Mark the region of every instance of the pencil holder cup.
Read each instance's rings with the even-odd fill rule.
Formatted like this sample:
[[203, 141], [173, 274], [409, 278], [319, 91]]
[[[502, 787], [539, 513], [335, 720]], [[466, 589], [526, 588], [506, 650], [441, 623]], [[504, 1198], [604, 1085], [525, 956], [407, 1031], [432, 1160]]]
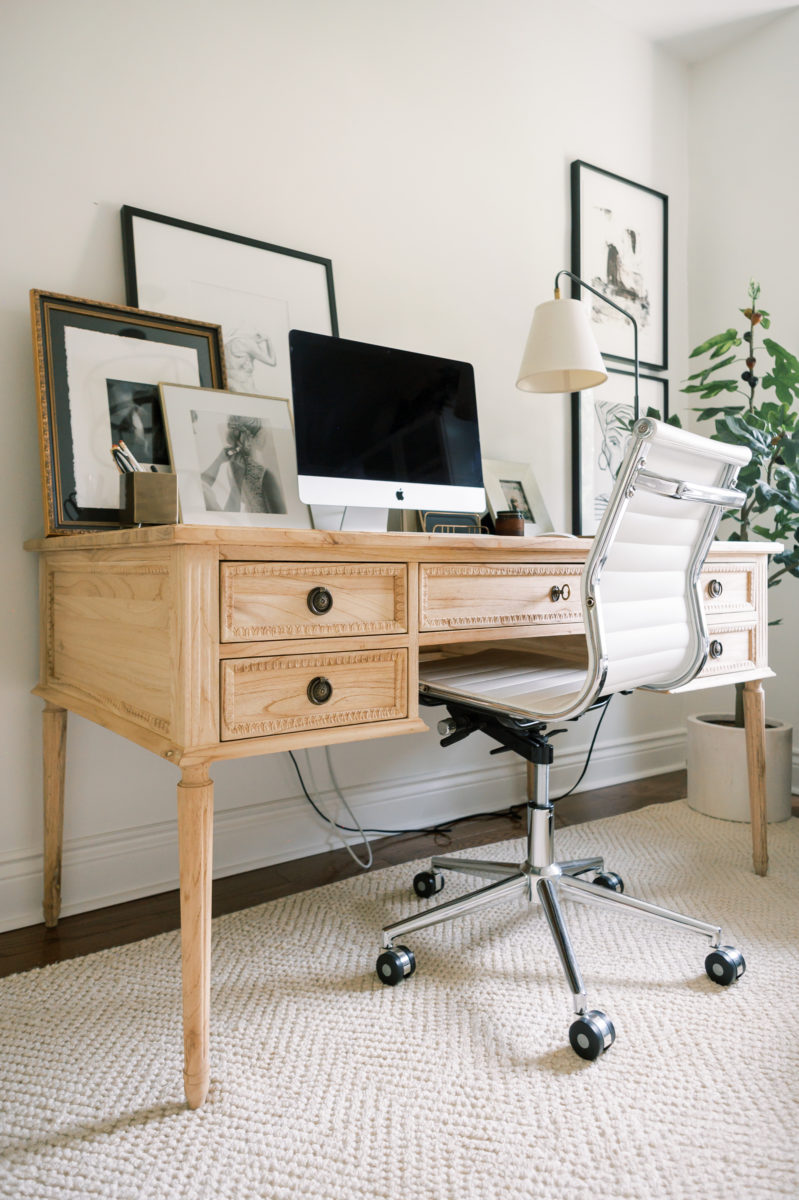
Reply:
[[120, 520], [122, 525], [156, 525], [177, 523], [178, 509], [177, 476], [173, 473], [141, 471], [124, 473], [120, 477]]

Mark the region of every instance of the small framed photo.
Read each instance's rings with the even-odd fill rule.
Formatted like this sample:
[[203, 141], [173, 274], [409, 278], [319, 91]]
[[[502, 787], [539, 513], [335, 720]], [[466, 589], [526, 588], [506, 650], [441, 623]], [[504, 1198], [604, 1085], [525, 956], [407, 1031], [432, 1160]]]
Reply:
[[[640, 365], [658, 370], [667, 368], [668, 197], [662, 193], [586, 163], [577, 161], [571, 163], [572, 271], [633, 316], [638, 324]], [[629, 362], [634, 361], [634, 338], [631, 323], [618, 311], [587, 291], [582, 297], [589, 312], [602, 357]], [[572, 283], [572, 296], [580, 300], [582, 288]]]
[[39, 430], [46, 535], [119, 527], [119, 473], [111, 453], [112, 444], [122, 439], [142, 466], [171, 471], [158, 385], [162, 381], [224, 389], [226, 384], [219, 325], [35, 290], [31, 292], [32, 325], [39, 412]]
[[288, 333], [293, 328], [336, 336], [338, 332], [331, 260], [322, 257], [124, 205], [121, 212], [127, 303], [213, 322], [222, 327], [228, 386], [235, 392], [291, 397], [291, 381]]
[[309, 509], [299, 500], [294, 435], [288, 399], [168, 384], [162, 384], [160, 391], [171, 458], [177, 477], [181, 521], [186, 524], [300, 528], [311, 528]]
[[[579, 536], [593, 536], [606, 506], [622, 460], [634, 418], [634, 373], [617, 368], [609, 368], [608, 380], [598, 388], [572, 394], [572, 490], [573, 532]], [[668, 381], [660, 376], [639, 375], [639, 398], [641, 415], [652, 414], [665, 421], [668, 417]]]
[[525, 537], [552, 531], [553, 526], [529, 464], [484, 459], [482, 464], [484, 485], [489, 509], [492, 519], [496, 520], [497, 513], [503, 511], [518, 511], [523, 515]]

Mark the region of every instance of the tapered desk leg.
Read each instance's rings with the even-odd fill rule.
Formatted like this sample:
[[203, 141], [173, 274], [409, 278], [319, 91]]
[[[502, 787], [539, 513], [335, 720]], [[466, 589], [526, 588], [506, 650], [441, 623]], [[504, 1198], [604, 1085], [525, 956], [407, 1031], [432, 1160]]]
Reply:
[[753, 861], [755, 873], [762, 876], [766, 875], [768, 867], [766, 804], [765, 714], [765, 702], [762, 684], [759, 680], [745, 682], [743, 692], [747, 761], [753, 848]]
[[211, 925], [211, 882], [213, 827], [213, 785], [206, 766], [183, 768], [178, 790], [178, 833], [179, 845], [184, 1047], [184, 1088], [189, 1107], [195, 1109], [202, 1105], [207, 1095], [209, 1083], [209, 1036]]
[[43, 909], [44, 922], [47, 927], [54, 927], [58, 923], [61, 905], [61, 875], [63, 840], [64, 795], [66, 748], [67, 710], [47, 702], [43, 711], [43, 800], [44, 822]]

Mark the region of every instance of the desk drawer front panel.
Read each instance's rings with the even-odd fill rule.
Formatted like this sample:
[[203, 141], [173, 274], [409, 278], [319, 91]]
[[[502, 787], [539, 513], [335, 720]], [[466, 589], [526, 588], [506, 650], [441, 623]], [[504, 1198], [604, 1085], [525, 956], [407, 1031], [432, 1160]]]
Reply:
[[258, 640], [401, 633], [407, 631], [407, 591], [405, 564], [300, 564], [222, 563], [221, 568], [221, 640], [226, 643]]
[[437, 564], [420, 567], [420, 627], [421, 631], [540, 624], [581, 623], [580, 581], [581, 569], [579, 565], [458, 565]]
[[750, 563], [718, 563], [705, 565], [700, 575], [701, 591], [704, 609], [709, 619], [717, 615], [737, 613], [751, 615], [755, 613], [754, 578], [754, 565]]
[[221, 737], [223, 741], [281, 733], [397, 719], [407, 716], [407, 686], [408, 652], [404, 649], [333, 654], [310, 654], [223, 661], [221, 665]]
[[758, 661], [757, 631], [754, 626], [729, 626], [709, 631], [710, 653], [705, 666], [697, 678], [703, 679], [751, 670], [760, 665]]

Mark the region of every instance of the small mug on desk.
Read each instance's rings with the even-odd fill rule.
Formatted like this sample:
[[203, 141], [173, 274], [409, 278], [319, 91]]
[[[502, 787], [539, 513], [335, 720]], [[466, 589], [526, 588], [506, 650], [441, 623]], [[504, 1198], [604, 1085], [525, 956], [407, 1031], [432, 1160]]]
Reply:
[[516, 510], [504, 510], [496, 513], [494, 522], [495, 526], [495, 530], [498, 535], [515, 536], [524, 536], [524, 519], [522, 513]]

